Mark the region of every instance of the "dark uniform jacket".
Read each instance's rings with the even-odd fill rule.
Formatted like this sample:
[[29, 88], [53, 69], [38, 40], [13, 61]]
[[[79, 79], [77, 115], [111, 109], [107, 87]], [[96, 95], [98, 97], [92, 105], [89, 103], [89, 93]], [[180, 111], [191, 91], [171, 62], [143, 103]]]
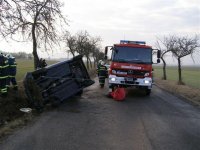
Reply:
[[6, 58], [7, 57], [5, 57], [1, 55], [0, 56], [0, 78], [3, 79], [8, 77], [8, 66], [9, 68], [8, 62]]
[[107, 72], [107, 67], [103, 65], [99, 65], [98, 68], [98, 76], [101, 77], [107, 78], [108, 73]]
[[8, 57], [9, 71], [9, 75], [12, 76], [16, 76], [16, 67], [17, 65], [14, 57], [10, 57], [9, 59]]

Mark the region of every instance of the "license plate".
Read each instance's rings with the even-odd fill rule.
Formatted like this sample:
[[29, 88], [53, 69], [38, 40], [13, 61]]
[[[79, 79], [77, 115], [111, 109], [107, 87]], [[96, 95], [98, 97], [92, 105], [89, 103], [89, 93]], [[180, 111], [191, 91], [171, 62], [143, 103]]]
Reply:
[[126, 81], [133, 81], [133, 78], [125, 78]]

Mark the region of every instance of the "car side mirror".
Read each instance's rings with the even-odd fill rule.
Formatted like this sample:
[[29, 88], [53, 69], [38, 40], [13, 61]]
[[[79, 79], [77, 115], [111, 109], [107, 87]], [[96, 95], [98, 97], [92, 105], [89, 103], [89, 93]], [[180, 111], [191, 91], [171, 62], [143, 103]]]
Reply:
[[157, 58], [161, 58], [161, 51], [159, 49], [157, 52]]

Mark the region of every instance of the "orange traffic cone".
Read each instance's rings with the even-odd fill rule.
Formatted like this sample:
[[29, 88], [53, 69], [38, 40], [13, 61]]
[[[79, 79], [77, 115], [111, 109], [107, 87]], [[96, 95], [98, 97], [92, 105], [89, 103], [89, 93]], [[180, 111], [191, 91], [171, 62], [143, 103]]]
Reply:
[[118, 101], [122, 101], [125, 100], [126, 94], [126, 92], [124, 88], [118, 87], [114, 90], [114, 91], [110, 93], [110, 94], [114, 100]]

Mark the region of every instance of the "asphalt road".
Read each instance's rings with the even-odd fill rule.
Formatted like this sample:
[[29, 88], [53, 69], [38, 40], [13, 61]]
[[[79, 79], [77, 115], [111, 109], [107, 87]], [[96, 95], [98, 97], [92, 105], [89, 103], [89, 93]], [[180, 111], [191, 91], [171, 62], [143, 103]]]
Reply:
[[3, 142], [0, 146], [0, 150], [200, 150], [200, 109], [156, 87], [155, 86], [150, 97], [144, 96], [144, 93], [136, 90], [129, 90], [129, 93], [125, 101], [119, 102], [113, 100], [105, 97], [107, 88], [101, 90], [96, 82], [96, 84], [86, 89], [85, 90], [81, 98], [76, 98], [69, 102], [63, 103], [60, 107], [44, 113], [33, 123], [17, 131], [6, 139]]

